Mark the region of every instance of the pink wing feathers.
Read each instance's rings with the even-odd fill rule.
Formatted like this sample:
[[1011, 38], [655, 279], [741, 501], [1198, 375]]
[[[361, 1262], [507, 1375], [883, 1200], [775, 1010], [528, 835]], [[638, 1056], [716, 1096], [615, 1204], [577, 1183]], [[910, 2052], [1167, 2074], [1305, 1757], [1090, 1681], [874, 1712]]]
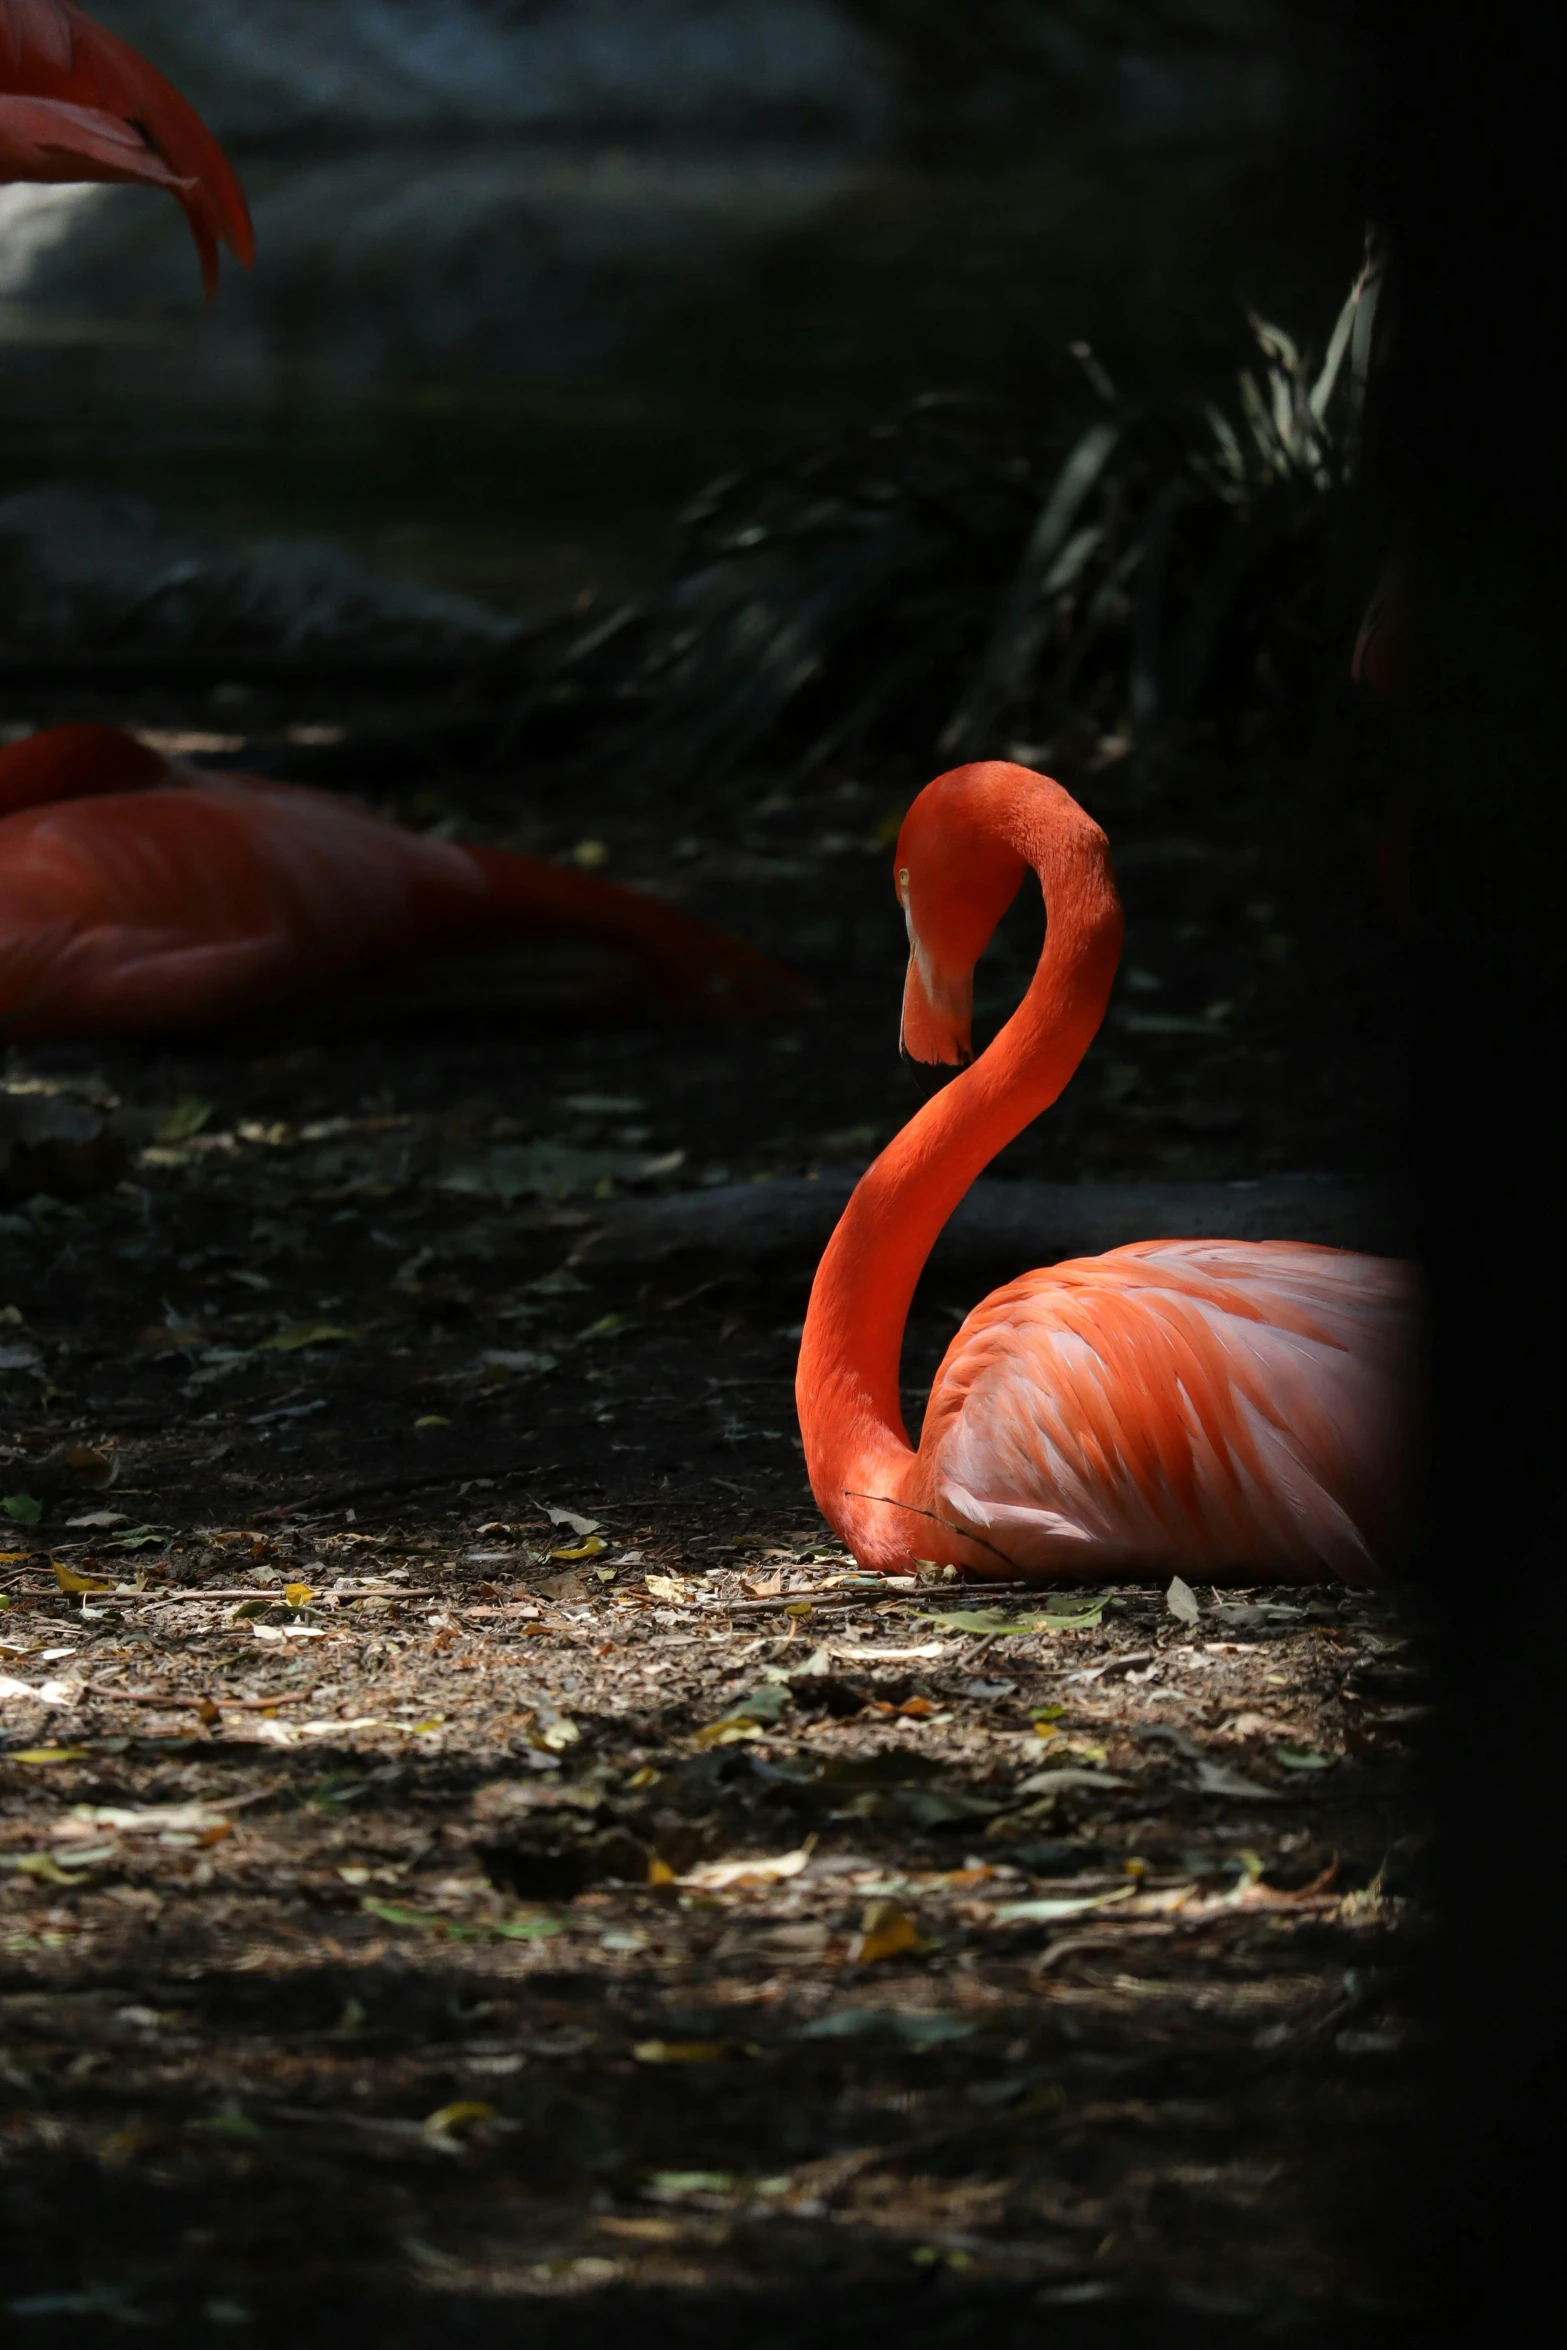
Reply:
[[1051, 1573], [1235, 1568], [1363, 1580], [1408, 1544], [1399, 1498], [1408, 1492], [1417, 1371], [1418, 1282], [1408, 1266], [1301, 1244], [1158, 1241], [1035, 1272], [991, 1295], [961, 1329], [936, 1377], [920, 1446], [917, 1482], [938, 1515], [975, 1530], [1020, 1567]]

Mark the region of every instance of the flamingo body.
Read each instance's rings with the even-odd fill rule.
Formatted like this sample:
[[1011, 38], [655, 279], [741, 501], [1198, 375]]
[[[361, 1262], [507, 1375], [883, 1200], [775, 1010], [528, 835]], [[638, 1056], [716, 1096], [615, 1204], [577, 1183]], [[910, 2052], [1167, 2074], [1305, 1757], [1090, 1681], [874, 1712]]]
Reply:
[[745, 944], [645, 896], [523, 855], [427, 839], [337, 795], [248, 778], [186, 771], [117, 730], [88, 726], [56, 729], [0, 752], [0, 849], [0, 1030], [21, 1038], [170, 1032], [211, 1025], [431, 951], [541, 932], [578, 931], [631, 947], [670, 1007], [736, 1017], [797, 1007], [805, 992], [791, 974]]
[[957, 770], [929, 785], [904, 821], [896, 873], [912, 942], [903, 1021], [905, 1048], [926, 1061], [966, 1061], [973, 964], [1029, 865], [1043, 880], [1048, 922], [1045, 950], [1023, 1005], [983, 1056], [926, 1104], [861, 1180], [819, 1268], [803, 1335], [796, 1390], [809, 1472], [819, 1506], [865, 1567], [902, 1573], [929, 1561], [989, 1574], [1370, 1579], [1403, 1556], [1411, 1544], [1421, 1295], [1411, 1267], [1307, 1244], [1157, 1239], [1029, 1274], [992, 1294], [964, 1321], [934, 1379], [917, 1450], [902, 1428], [897, 1362], [914, 1285], [942, 1224], [987, 1161], [1063, 1089], [1100, 1022], [1118, 959], [1122, 923], [1103, 834], [1055, 782], [999, 761]]
[[123, 182], [158, 186], [173, 194], [187, 215], [209, 297], [216, 287], [220, 243], [248, 268], [253, 260], [253, 233], [243, 190], [216, 140], [178, 91], [131, 46], [96, 23], [70, 0], [0, 0], [0, 181]]
[[963, 1324], [934, 1380], [919, 1451], [901, 1497], [986, 1535], [997, 1552], [1027, 1573], [1230, 1571], [1265, 1561], [1274, 1573], [1365, 1580], [1396, 1530], [1408, 1448], [1395, 1400], [1413, 1374], [1414, 1299], [1401, 1267], [1306, 1244], [1150, 1241], [1033, 1273], [991, 1295]]

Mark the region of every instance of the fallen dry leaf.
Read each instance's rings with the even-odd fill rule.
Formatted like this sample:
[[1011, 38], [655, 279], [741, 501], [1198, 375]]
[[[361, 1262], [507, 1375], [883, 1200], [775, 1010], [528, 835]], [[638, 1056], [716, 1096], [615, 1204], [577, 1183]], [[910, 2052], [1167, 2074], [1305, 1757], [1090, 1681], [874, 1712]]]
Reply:
[[1036, 1798], [1073, 1790], [1116, 1790], [1128, 1787], [1134, 1783], [1107, 1770], [1067, 1767], [1051, 1767], [1029, 1775], [1014, 1790], [1015, 1796]]
[[655, 2039], [637, 2043], [631, 2052], [636, 2062], [647, 2064], [715, 2063], [723, 2060], [727, 2052], [724, 2044], [716, 2042], [671, 2042]]
[[570, 1510], [545, 1503], [536, 1504], [554, 1527], [564, 1526], [581, 1540], [602, 1532], [603, 1528], [601, 1522]]
[[851, 1951], [852, 1963], [859, 1965], [871, 1964], [918, 1948], [922, 1940], [919, 1928], [911, 1913], [896, 1900], [882, 1899], [868, 1903], [863, 1915], [860, 1934]]
[[67, 1464], [74, 1477], [92, 1490], [105, 1491], [116, 1482], [119, 1472], [119, 1461], [116, 1455], [102, 1453], [89, 1447], [74, 1445], [67, 1448]]
[[0, 1868], [16, 1874], [29, 1876], [39, 1881], [60, 1886], [69, 1886], [78, 1882], [78, 1878], [61, 1869], [47, 1854], [0, 1855]]
[[457, 2101], [440, 2108], [426, 2117], [422, 2125], [423, 2133], [429, 2143], [446, 2149], [457, 2150], [461, 2144], [457, 2134], [494, 2121], [497, 2117], [496, 2107], [483, 2101]]
[[108, 1580], [83, 1575], [55, 1560], [52, 1564], [56, 1581], [62, 1591], [72, 1595], [112, 1592], [113, 1586]]
[[49, 1684], [34, 1686], [12, 1676], [0, 1675], [0, 1698], [18, 1698], [47, 1704], [53, 1702], [46, 1694]]
[[694, 1744], [702, 1750], [753, 1740], [764, 1735], [764, 1726], [749, 1719], [730, 1720], [726, 1719], [706, 1726], [695, 1735]]
[[1172, 1580], [1165, 1594], [1166, 1606], [1170, 1614], [1186, 1626], [1194, 1625], [1200, 1618], [1200, 1605], [1189, 1585], [1177, 1575]]
[[703, 1864], [679, 1877], [681, 1885], [708, 1890], [714, 1890], [740, 1884], [782, 1881], [799, 1875], [807, 1866], [818, 1839], [812, 1834], [800, 1847], [780, 1855]]
[[1197, 1764], [1196, 1783], [1201, 1792], [1256, 1801], [1280, 1801], [1279, 1791], [1254, 1781], [1229, 1766], [1203, 1760]]
[[66, 1817], [56, 1822], [50, 1832], [56, 1842], [80, 1840], [104, 1829], [135, 1835], [187, 1834], [203, 1839], [220, 1840], [232, 1826], [226, 1815], [210, 1806], [195, 1803], [151, 1806], [75, 1805]]

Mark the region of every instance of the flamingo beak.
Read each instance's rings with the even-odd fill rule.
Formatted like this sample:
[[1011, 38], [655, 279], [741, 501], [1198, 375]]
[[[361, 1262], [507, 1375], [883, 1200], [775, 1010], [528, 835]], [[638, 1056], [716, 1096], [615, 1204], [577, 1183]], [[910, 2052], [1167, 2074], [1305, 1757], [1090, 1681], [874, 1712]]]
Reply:
[[910, 951], [903, 1001], [900, 1043], [903, 1053], [919, 1062], [963, 1066], [973, 1057], [971, 1040], [973, 977], [972, 966], [953, 972], [939, 968], [919, 935], [905, 901]]

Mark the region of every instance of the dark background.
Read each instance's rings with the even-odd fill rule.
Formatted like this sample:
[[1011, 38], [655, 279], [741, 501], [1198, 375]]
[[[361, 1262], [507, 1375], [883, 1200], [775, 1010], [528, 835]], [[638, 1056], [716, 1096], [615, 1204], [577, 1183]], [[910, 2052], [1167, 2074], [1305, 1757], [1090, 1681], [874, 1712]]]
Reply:
[[185, 11], [160, 0], [111, 0], [100, 14], [173, 74], [230, 146], [254, 205], [261, 262], [204, 314], [177, 214], [122, 190], [17, 192], [0, 308], [6, 351], [0, 481], [110, 483], [243, 535], [325, 529], [406, 575], [525, 606], [644, 578], [666, 552], [672, 515], [715, 474], [933, 391], [1034, 397], [1066, 341], [1086, 337], [1116, 371], [1172, 395], [1216, 388], [1234, 365], [1244, 301], [1320, 340], [1357, 262], [1364, 215], [1354, 56], [1333, 16], [1263, 0], [987, 2], [961, 16], [911, 0], [667, 0], [525, 7], [464, 0], [441, 11], [266, 0]]
[[[140, 196], [114, 191], [3, 291], [2, 488], [54, 481], [142, 493], [173, 519], [242, 539], [324, 532], [385, 570], [535, 617], [660, 578], [679, 506], [711, 477], [941, 389], [1032, 400], [1070, 337], [1172, 409], [1228, 384], [1244, 355], [1244, 303], [1321, 342], [1357, 260], [1368, 209], [1390, 232], [1398, 322], [1365, 491], [1367, 591], [1378, 541], [1411, 530], [1413, 689], [1406, 771], [1415, 776], [1417, 941], [1406, 951], [1380, 929], [1364, 795], [1387, 771], [1325, 721], [1251, 765], [1171, 753], [1154, 789], [1103, 802], [1126, 825], [1256, 845], [1301, 894], [1282, 927], [1302, 957], [1290, 992], [1262, 991], [1223, 1077], [1143, 1071], [1154, 1124], [1087, 1115], [1020, 1168], [1229, 1174], [1304, 1164], [1360, 1172], [1408, 1165], [1400, 1070], [1415, 1076], [1414, 1147], [1437, 1310], [1434, 1583], [1442, 1601], [1448, 1699], [1429, 1750], [1447, 1934], [1427, 1980], [1436, 2037], [1393, 2258], [1460, 2299], [1471, 2328], [1544, 2302], [1552, 2241], [1538, 2221], [1560, 2116], [1561, 1798], [1556, 1660], [1561, 1656], [1559, 1180], [1561, 461], [1550, 364], [1560, 342], [1549, 226], [1560, 210], [1550, 75], [1532, 12], [1505, 5], [1459, 31], [1413, 9], [1095, 8], [994, 8], [947, 11], [868, 4], [843, 14], [856, 47], [743, 103], [741, 69], [716, 66], [700, 106], [672, 73], [655, 108], [593, 94], [476, 133], [471, 94], [415, 120], [406, 100], [312, 97], [308, 65], [246, 117], [241, 69], [187, 27], [182, 57], [158, 46], [173, 17], [149, 5], [100, 11], [166, 62], [230, 140], [259, 210], [261, 266], [201, 315], [179, 220]], [[226, 671], [163, 687], [157, 709], [88, 667], [7, 681], [16, 724], [90, 707], [209, 725]], [[606, 777], [600, 829], [646, 870], [686, 831], [738, 835], [759, 795], [690, 810], [673, 782], [622, 810]], [[562, 850], [584, 829], [540, 762], [523, 783], [489, 763], [466, 787], [479, 816]], [[920, 778], [908, 744], [874, 771], [853, 825], [868, 832]], [[1147, 934], [1194, 1010], [1212, 975], [1178, 961], [1174, 908], [1151, 908]], [[884, 992], [897, 947], [865, 928], [863, 993]], [[361, 726], [362, 703], [305, 671], [299, 690]], [[1222, 958], [1241, 964], [1242, 919], [1221, 909]], [[471, 185], [483, 142], [503, 165], [498, 188]], [[400, 179], [412, 197], [398, 225], [379, 218]], [[804, 939], [800, 959], [829, 972], [832, 944]], [[1238, 1126], [1193, 1115], [1240, 1102]]]

